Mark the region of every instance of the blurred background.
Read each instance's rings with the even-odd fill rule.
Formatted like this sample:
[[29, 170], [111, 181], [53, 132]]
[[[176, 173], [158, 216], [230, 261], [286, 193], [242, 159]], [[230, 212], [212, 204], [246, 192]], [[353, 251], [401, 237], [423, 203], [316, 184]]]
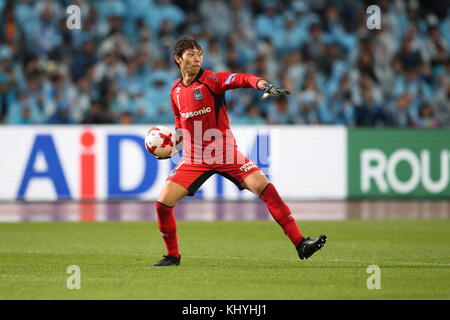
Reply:
[[[225, 93], [230, 121], [240, 149], [258, 164], [297, 213], [297, 219], [397, 218], [401, 217], [450, 219], [450, 46], [450, 1], [398, 0], [394, 1], [314, 0], [279, 1], [265, 0], [172, 0], [0, 0], [0, 150], [1, 154], [0, 221], [23, 221], [44, 219], [105, 220], [154, 219], [154, 207], [145, 201], [155, 201], [167, 176], [180, 158], [158, 162], [144, 149], [143, 138], [149, 127], [160, 124], [172, 127], [173, 117], [169, 96], [170, 86], [180, 73], [172, 59], [172, 46], [177, 39], [190, 34], [200, 42], [204, 51], [204, 69], [255, 74], [292, 91], [291, 96], [263, 101], [258, 90], [231, 90]], [[199, 190], [194, 198], [208, 201], [178, 206], [177, 214], [186, 219], [269, 219], [266, 211], [250, 192], [242, 192], [216, 174]], [[69, 30], [67, 7], [75, 4], [81, 8], [81, 30]], [[367, 7], [377, 5], [380, 9], [380, 29], [369, 29]], [[26, 202], [49, 202], [40, 206], [27, 206]], [[242, 200], [246, 200], [247, 210], [242, 211]], [[138, 206], [128, 200], [141, 200]], [[69, 204], [63, 200], [82, 201]]]
[[[173, 118], [169, 102], [170, 85], [180, 75], [172, 59], [172, 47], [175, 40], [185, 35], [191, 35], [200, 41], [205, 53], [204, 68], [215, 70], [255, 74], [292, 91], [293, 96], [264, 102], [260, 100], [261, 93], [254, 90], [227, 91], [228, 110], [232, 124], [322, 124], [355, 127], [437, 128], [450, 126], [450, 18], [449, 1], [398, 0], [394, 1], [312, 0], [290, 1], [254, 0], [186, 0], [38, 0], [0, 0], [0, 122], [4, 124], [172, 124]], [[66, 8], [73, 3], [81, 8], [82, 30], [68, 30]], [[368, 30], [366, 23], [367, 17], [366, 8], [373, 3], [381, 8], [381, 30]]]

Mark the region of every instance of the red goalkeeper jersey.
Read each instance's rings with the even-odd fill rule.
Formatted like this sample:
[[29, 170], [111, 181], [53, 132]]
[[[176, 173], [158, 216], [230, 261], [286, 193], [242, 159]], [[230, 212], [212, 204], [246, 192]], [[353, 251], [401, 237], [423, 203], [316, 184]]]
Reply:
[[195, 163], [204, 163], [204, 160], [209, 160], [214, 159], [218, 161], [223, 161], [231, 154], [236, 154], [237, 146], [233, 135], [231, 131], [226, 107], [225, 96], [225, 91], [230, 89], [241, 88], [257, 88], [257, 84], [262, 78], [249, 74], [243, 74], [224, 72], [216, 72], [201, 69], [195, 79], [189, 86], [185, 86], [179, 77], [173, 84], [171, 90], [171, 104], [173, 109], [175, 120], [175, 129], [183, 129], [183, 144], [184, 159], [189, 159]]

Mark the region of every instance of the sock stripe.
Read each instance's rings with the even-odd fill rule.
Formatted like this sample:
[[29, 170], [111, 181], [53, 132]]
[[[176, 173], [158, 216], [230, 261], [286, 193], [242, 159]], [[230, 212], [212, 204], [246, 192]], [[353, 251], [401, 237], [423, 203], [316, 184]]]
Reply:
[[261, 198], [261, 197], [264, 193], [266, 190], [272, 183], [269, 182], [265, 187], [259, 196], [260, 200]]
[[170, 208], [174, 208], [174, 206], [169, 206], [159, 201], [156, 201], [156, 202], [165, 207]]

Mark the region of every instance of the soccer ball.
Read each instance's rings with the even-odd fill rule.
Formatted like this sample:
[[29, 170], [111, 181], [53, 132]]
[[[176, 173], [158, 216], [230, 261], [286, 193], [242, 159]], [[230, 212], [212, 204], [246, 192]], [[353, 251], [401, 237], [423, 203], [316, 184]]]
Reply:
[[164, 126], [156, 126], [149, 129], [146, 135], [145, 140], [145, 146], [148, 151], [158, 159], [166, 159], [171, 157], [174, 146], [175, 145], [174, 140], [174, 136], [171, 130]]

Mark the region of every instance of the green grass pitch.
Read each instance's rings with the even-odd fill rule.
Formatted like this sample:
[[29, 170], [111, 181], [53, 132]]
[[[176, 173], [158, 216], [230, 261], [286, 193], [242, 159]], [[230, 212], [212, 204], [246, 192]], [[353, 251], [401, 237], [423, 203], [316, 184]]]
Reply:
[[[450, 299], [450, 220], [382, 221], [351, 221], [298, 222], [302, 232], [307, 236], [328, 235], [328, 244], [308, 260], [299, 260], [293, 246], [274, 221], [228, 222], [178, 222], [179, 238], [182, 262], [180, 267], [159, 268], [151, 267], [152, 263], [160, 259], [165, 250], [155, 222], [32, 223], [0, 224], [0, 299], [223, 299], [227, 300], [258, 299]], [[67, 268], [71, 265], [79, 265], [81, 272], [81, 290], [70, 290], [66, 288]], [[369, 275], [365, 270], [372, 264], [379, 265], [381, 272], [381, 289], [369, 290], [366, 285]]]

